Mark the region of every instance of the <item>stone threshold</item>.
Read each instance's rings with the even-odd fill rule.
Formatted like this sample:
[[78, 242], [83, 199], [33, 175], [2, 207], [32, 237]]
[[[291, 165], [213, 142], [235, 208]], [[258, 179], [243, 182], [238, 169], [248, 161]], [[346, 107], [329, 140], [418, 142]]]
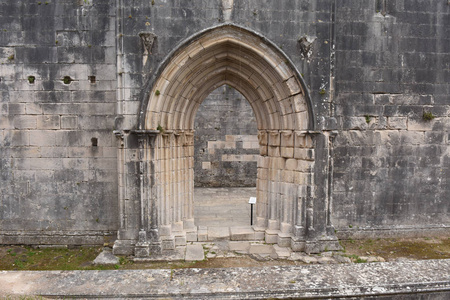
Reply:
[[197, 242], [209, 242], [221, 240], [242, 241], [247, 241], [264, 240], [264, 231], [255, 231], [253, 226], [239, 226], [233, 227], [211, 226], [198, 226], [197, 233]]

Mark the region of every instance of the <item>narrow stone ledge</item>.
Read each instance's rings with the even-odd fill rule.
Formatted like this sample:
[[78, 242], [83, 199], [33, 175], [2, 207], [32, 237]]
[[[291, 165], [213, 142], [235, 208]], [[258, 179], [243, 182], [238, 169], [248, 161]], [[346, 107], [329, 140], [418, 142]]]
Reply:
[[329, 298], [389, 296], [393, 295], [409, 299], [418, 299], [426, 295], [438, 299], [447, 299], [450, 295], [450, 260], [430, 260], [359, 264], [327, 265], [285, 266], [254, 268], [186, 269], [125, 270], [91, 271], [0, 271], [0, 294], [14, 296], [27, 295], [40, 295], [44, 297], [63, 297], [110, 298], [136, 297], [158, 299], [166, 298], [177, 299], [219, 299], [304, 298]]

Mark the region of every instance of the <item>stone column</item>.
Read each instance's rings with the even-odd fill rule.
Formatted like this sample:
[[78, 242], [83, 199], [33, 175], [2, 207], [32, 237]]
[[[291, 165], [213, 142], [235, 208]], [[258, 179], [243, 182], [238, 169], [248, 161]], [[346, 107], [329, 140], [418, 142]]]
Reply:
[[258, 138], [260, 150], [260, 157], [258, 158], [257, 191], [256, 214], [256, 221], [255, 226], [258, 231], [266, 229], [269, 211], [268, 202], [269, 169], [270, 159], [267, 155], [268, 140], [268, 136], [266, 130], [258, 130]]
[[305, 252], [310, 253], [316, 253], [326, 250], [337, 250], [341, 249], [329, 219], [330, 213], [331, 179], [332, 161], [330, 156], [331, 142], [330, 136], [335, 137], [329, 132], [325, 131], [323, 132], [316, 132], [312, 134], [315, 152], [314, 177], [310, 177], [314, 184], [309, 186], [311, 190], [307, 190], [306, 213], [306, 230], [305, 234], [306, 238]]
[[154, 195], [155, 182], [154, 177], [155, 169], [151, 167], [154, 166], [155, 140], [159, 131], [138, 130], [131, 132], [137, 135], [138, 139], [138, 153], [139, 167], [138, 174], [139, 178], [140, 212], [140, 219], [138, 240], [135, 246], [135, 257], [149, 257], [151, 253], [153, 254], [160, 253], [161, 250], [157, 226], [156, 199], [151, 196]]

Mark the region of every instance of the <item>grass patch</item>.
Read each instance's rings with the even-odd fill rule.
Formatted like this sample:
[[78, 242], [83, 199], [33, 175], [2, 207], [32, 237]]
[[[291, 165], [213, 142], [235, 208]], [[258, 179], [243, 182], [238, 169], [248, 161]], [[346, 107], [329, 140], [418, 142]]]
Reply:
[[380, 256], [386, 259], [394, 259], [402, 257], [413, 259], [446, 259], [450, 258], [450, 239], [446, 238], [427, 238], [405, 239], [382, 239], [380, 238], [375, 240], [371, 239], [361, 240], [342, 240], [341, 245], [345, 248], [348, 255], [367, 256]]
[[[127, 269], [173, 269], [196, 268], [253, 267], [291, 265], [299, 265], [304, 263], [295, 261], [279, 260], [258, 261], [249, 256], [229, 258], [216, 258], [193, 262], [177, 261], [169, 262], [165, 261], [145, 262], [134, 263], [129, 257], [119, 256], [119, 263], [115, 265], [92, 265], [92, 261], [103, 251], [103, 247], [82, 247], [67, 249], [41, 249], [25, 246], [0, 246], [0, 270], [104, 270]], [[386, 239], [344, 240], [339, 241], [345, 250], [342, 255], [350, 258], [355, 263], [363, 263], [367, 261], [360, 257], [381, 256], [387, 261], [402, 257], [410, 259], [450, 259], [450, 238], [431, 238], [407, 239]], [[209, 248], [204, 250], [214, 254]]]
[[21, 246], [11, 246], [7, 247], [0, 247], [0, 270], [91, 270], [114, 269], [114, 266], [96, 266], [90, 264], [101, 251], [103, 247], [82, 247], [71, 249], [36, 249], [31, 247]]

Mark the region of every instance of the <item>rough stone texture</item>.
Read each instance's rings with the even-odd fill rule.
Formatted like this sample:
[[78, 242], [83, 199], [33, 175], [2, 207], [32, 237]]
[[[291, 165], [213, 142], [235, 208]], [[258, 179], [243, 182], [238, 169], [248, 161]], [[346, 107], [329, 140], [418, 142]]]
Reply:
[[[334, 225], [339, 237], [408, 236], [449, 232], [449, 196], [450, 184], [449, 133], [450, 93], [449, 4], [440, 0], [395, 1], [323, 0], [310, 1], [238, 0], [221, 3], [215, 0], [189, 1], [59, 1], [37, 2], [0, 0], [0, 244], [100, 244], [118, 234], [120, 242], [114, 247], [130, 255], [137, 238], [159, 240], [151, 246], [156, 252], [160, 247], [159, 234], [165, 237], [163, 247], [174, 247], [176, 233], [194, 229], [192, 212], [194, 139], [191, 132], [170, 132], [172, 122], [181, 122], [182, 107], [174, 108], [167, 82], [157, 76], [163, 73], [169, 79], [183, 82], [195, 77], [197, 87], [186, 88], [195, 109], [211, 90], [201, 91], [217, 68], [210, 61], [192, 62], [195, 52], [207, 48], [207, 42], [200, 46], [191, 39], [192, 52], [176, 65], [181, 69], [184, 63], [200, 69], [205, 66], [206, 74], [191, 72], [174, 80], [166, 67], [178, 53], [170, 53], [193, 35], [226, 21], [239, 26], [241, 37], [253, 30], [264, 37], [259, 44], [245, 40], [239, 56], [229, 44], [209, 52], [228, 56], [226, 78], [245, 91], [256, 112], [266, 112], [262, 117], [257, 115], [261, 158], [258, 163], [258, 227], [271, 230], [267, 235], [284, 243], [291, 238], [294, 247], [324, 250], [325, 246], [305, 244], [304, 236], [312, 241], [334, 235]], [[156, 129], [160, 125], [155, 153], [144, 147], [136, 129]], [[149, 103], [149, 125], [138, 128], [139, 120], [145, 120], [147, 109], [143, 103], [153, 97], [160, 88], [162, 101]], [[310, 133], [281, 130], [292, 128], [306, 130], [315, 117], [315, 131]], [[223, 153], [222, 164], [239, 161], [232, 153]], [[254, 59], [263, 47], [270, 63]], [[149, 216], [155, 199], [159, 200], [158, 216]], [[259, 75], [272, 76], [269, 86], [258, 81]], [[306, 98], [310, 98], [315, 115], [308, 115]], [[423, 112], [431, 112], [435, 118], [426, 122]], [[287, 78], [292, 70], [293, 65], [300, 75]], [[202, 161], [202, 171], [214, 165]], [[144, 161], [156, 154], [158, 161]], [[262, 72], [248, 73], [252, 66]], [[251, 91], [267, 96], [262, 100]], [[147, 169], [152, 176], [141, 177]]]
[[194, 127], [195, 131], [194, 174], [194, 180], [195, 186], [204, 187], [223, 187], [256, 186], [257, 158], [259, 154], [259, 145], [257, 137], [257, 126], [254, 114], [251, 107], [245, 98], [231, 86], [222, 86], [214, 91], [204, 100], [197, 113]]
[[[117, 147], [115, 138], [112, 132], [116, 110], [116, 91], [115, 1], [107, 0], [96, 0], [96, 5], [79, 5], [77, 1], [0, 1], [0, 91], [0, 243], [5, 244], [103, 244], [109, 237], [114, 236], [118, 227], [117, 192]], [[68, 85], [62, 81], [67, 75], [73, 80]], [[95, 76], [95, 83], [91, 83], [88, 76]], [[93, 138], [98, 142], [94, 147]], [[31, 83], [30, 76], [35, 78]]]
[[202, 245], [197, 244], [195, 245], [187, 245], [186, 247], [186, 251], [185, 260], [188, 261], [199, 261], [204, 260], [205, 256], [204, 255], [204, 250], [202, 246]]
[[108, 265], [112, 265], [119, 264], [119, 259], [117, 256], [113, 255], [111, 250], [109, 249], [105, 249], [94, 259], [93, 264]]
[[[379, 1], [377, 8], [351, 0], [347, 5], [338, 5], [336, 12], [336, 51], [335, 68], [336, 88], [335, 111], [339, 130], [334, 149], [334, 164], [333, 223], [342, 237], [379, 235], [395, 235], [394, 227], [400, 234], [413, 236], [418, 233], [415, 229], [437, 230], [444, 225], [448, 228], [449, 220], [449, 172], [450, 168], [449, 151], [449, 70], [450, 66], [448, 24], [450, 6], [444, 1], [385, 1], [385, 6]], [[430, 121], [423, 120], [423, 112], [432, 112], [436, 118]]]
[[450, 295], [450, 260], [425, 260], [418, 261], [341, 265], [283, 266], [279, 267], [210, 269], [182, 269], [91, 271], [34, 271], [30, 272], [0, 271], [0, 294], [5, 295], [23, 296], [38, 295], [52, 297], [114, 298], [131, 297], [161, 299], [258, 299], [274, 298], [278, 299], [345, 298], [379, 297], [383, 299], [447, 299]]

